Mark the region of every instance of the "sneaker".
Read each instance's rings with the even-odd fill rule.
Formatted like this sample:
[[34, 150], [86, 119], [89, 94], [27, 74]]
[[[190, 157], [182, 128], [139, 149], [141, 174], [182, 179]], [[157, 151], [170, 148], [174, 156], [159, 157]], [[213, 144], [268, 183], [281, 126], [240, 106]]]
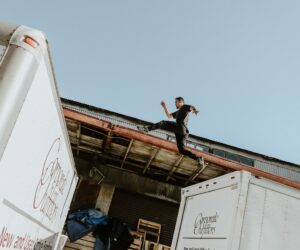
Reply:
[[204, 167], [205, 163], [203, 157], [199, 157], [197, 160], [198, 165]]
[[137, 128], [138, 130], [146, 134], [147, 132], [148, 134], [149, 130], [147, 126], [142, 125], [138, 125]]

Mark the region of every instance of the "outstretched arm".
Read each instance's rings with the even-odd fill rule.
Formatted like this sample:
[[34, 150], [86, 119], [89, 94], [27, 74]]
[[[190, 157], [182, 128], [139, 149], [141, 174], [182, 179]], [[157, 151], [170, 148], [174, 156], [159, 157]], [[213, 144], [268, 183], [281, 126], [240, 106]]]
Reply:
[[169, 111], [164, 101], [161, 101], [161, 104], [164, 110], [167, 117], [169, 118], [173, 118], [173, 116]]
[[200, 112], [199, 111], [196, 107], [191, 105], [190, 108], [190, 109], [192, 112], [193, 113], [196, 115]]

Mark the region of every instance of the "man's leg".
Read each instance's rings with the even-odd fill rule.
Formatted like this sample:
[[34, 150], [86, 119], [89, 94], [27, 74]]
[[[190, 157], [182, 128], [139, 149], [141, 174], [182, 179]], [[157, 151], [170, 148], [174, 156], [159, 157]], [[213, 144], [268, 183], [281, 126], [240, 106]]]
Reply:
[[186, 140], [188, 135], [175, 134], [176, 138], [177, 145], [179, 152], [183, 155], [185, 155], [197, 161], [199, 163], [197, 164], [203, 165], [204, 163], [202, 157], [197, 156], [197, 155], [190, 151], [191, 150], [186, 149]]
[[175, 132], [176, 130], [177, 124], [174, 122], [168, 121], [162, 120], [164, 121], [161, 121], [152, 125], [144, 126], [137, 126], [138, 130], [148, 133], [147, 132], [158, 129], [163, 129], [171, 132]]

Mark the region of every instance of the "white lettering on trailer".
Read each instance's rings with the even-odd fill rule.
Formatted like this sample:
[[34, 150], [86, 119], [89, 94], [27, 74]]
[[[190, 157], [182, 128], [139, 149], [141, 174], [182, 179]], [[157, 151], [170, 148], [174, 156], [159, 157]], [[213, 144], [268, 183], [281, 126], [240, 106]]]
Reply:
[[0, 228], [0, 248], [4, 248], [9, 249], [9, 248], [16, 249], [20, 249], [29, 250], [33, 249], [35, 241], [27, 234], [26, 232], [24, 236], [18, 235], [20, 236], [17, 236], [8, 230], [8, 227], [4, 226], [1, 230]]
[[[45, 37], [41, 32], [22, 26], [16, 26], [0, 22], [0, 60], [1, 76], [0, 82], [3, 90], [0, 94], [1, 106], [5, 112], [1, 112], [0, 126], [3, 130], [4, 136], [0, 136], [0, 223], [0, 249], [55, 249], [64, 224], [76, 185], [78, 179], [59, 98], [57, 91], [54, 73], [47, 43]], [[30, 36], [41, 45], [34, 49], [23, 43], [24, 36]]]
[[5, 248], [10, 248], [15, 237], [14, 235], [8, 232], [6, 227], [3, 227], [0, 237], [0, 247]]
[[34, 209], [39, 209], [42, 214], [46, 215], [49, 220], [53, 221], [57, 214], [58, 206], [56, 202], [59, 195], [63, 195], [67, 182], [67, 178], [64, 172], [59, 160], [59, 156], [61, 145], [61, 139], [60, 137], [55, 140], [50, 148], [43, 165], [41, 176], [36, 189], [34, 199], [33, 205]]
[[196, 217], [194, 225], [194, 234], [196, 235], [200, 235], [202, 236], [206, 234], [209, 235], [214, 234], [216, 230], [216, 224], [219, 217], [218, 213], [216, 211], [215, 215], [209, 216], [205, 216], [201, 213]]

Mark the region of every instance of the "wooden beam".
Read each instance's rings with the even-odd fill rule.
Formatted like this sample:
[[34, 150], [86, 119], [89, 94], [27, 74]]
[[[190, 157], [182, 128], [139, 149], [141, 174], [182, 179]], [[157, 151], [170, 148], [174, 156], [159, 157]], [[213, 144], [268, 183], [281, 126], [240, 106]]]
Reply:
[[[79, 146], [80, 145], [80, 141], [81, 129], [81, 124], [79, 121], [78, 126], [78, 128], [76, 132], [76, 137], [77, 145]], [[77, 157], [79, 154], [79, 150], [77, 150]]]
[[130, 142], [127, 148], [127, 150], [124, 157], [120, 168], [123, 168], [124, 165], [128, 155], [133, 144], [134, 140], [132, 140], [134, 139], [130, 140]]
[[146, 165], [143, 171], [143, 174], [145, 174], [150, 166], [153, 160], [157, 155], [159, 152], [159, 148], [156, 148], [153, 152], [150, 159], [149, 160]]
[[103, 154], [104, 153], [110, 148], [112, 140], [113, 132], [111, 129], [109, 132], [108, 130], [108, 133], [103, 145], [102, 150]]
[[[78, 121], [103, 130], [108, 131], [112, 130], [116, 134], [128, 138], [144, 142], [152, 145], [156, 147], [162, 148], [170, 151], [178, 153], [178, 150], [176, 144], [154, 136], [148, 135], [132, 129], [119, 126], [113, 125], [109, 122], [98, 119], [75, 111], [68, 109], [64, 108], [64, 113], [65, 117]], [[233, 171], [238, 171], [242, 170], [250, 172], [254, 175], [261, 177], [296, 188], [296, 189], [300, 189], [300, 182], [294, 181], [277, 175], [260, 170], [244, 164], [225, 159], [209, 153], [190, 148], [189, 148], [192, 152], [201, 157], [202, 156], [206, 162], [207, 162], [224, 167]]]
[[[107, 155], [102, 154], [101, 151], [88, 148], [83, 146], [79, 146], [79, 149], [80, 151], [90, 153], [97, 154], [98, 157], [103, 159], [112, 160], [121, 163], [123, 160]], [[128, 162], [125, 164], [128, 164], [130, 166], [141, 169], [144, 169], [144, 166], [134, 163]], [[182, 182], [183, 184], [183, 181], [186, 181], [186, 177], [178, 176], [171, 176], [172, 178]], [[138, 174], [138, 171], [132, 171], [124, 168], [120, 168], [120, 167], [115, 165], [114, 168], [133, 173]], [[164, 171], [162, 170], [158, 170], [160, 171], [154, 170], [155, 173], [161, 174]], [[77, 150], [77, 146], [73, 145], [72, 148], [73, 149]], [[167, 175], [168, 177], [168, 173], [164, 173]], [[208, 179], [210, 178], [207, 175]]]
[[166, 181], [168, 181], [176, 169], [177, 168], [179, 167], [184, 157], [185, 156], [181, 155], [180, 156], [177, 160], [175, 164], [172, 168], [169, 173], [169, 176], [167, 176]]
[[204, 163], [204, 166], [198, 167], [195, 171], [188, 179], [185, 184], [186, 185], [190, 182], [195, 180], [206, 168], [208, 165], [208, 163]]

